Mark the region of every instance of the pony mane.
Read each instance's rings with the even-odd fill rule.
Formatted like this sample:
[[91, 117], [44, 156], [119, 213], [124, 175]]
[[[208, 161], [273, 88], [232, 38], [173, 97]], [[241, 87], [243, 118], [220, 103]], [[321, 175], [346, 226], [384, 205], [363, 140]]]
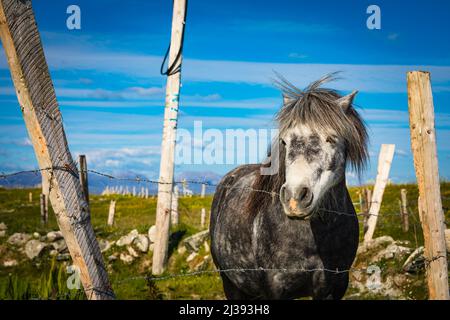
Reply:
[[[277, 73], [278, 78], [273, 82], [282, 92], [285, 102], [275, 117], [279, 127], [279, 136], [283, 136], [289, 128], [302, 124], [307, 124], [317, 132], [325, 132], [334, 131], [344, 141], [345, 151], [345, 165], [350, 164], [359, 176], [366, 166], [368, 155], [367, 145], [368, 136], [364, 122], [351, 104], [345, 112], [336, 102], [342, 96], [335, 90], [321, 87], [322, 85], [336, 79], [337, 73], [331, 73], [312, 83], [302, 91]], [[264, 192], [252, 192], [248, 198], [247, 211], [256, 216], [260, 210], [270, 205], [278, 194], [285, 181], [286, 170], [285, 166], [286, 148], [283, 144], [273, 141], [278, 144], [279, 154], [279, 171], [273, 175], [261, 175], [259, 169], [252, 187], [257, 190], [263, 190]], [[267, 164], [262, 164], [261, 167], [271, 167], [271, 150], [269, 150]], [[265, 192], [271, 193], [273, 197], [269, 197]], [[272, 144], [271, 149], [276, 150]]]

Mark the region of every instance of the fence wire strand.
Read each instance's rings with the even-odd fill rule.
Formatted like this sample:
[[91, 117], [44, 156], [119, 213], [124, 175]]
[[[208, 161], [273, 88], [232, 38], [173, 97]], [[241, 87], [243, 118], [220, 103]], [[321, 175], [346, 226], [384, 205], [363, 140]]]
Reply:
[[[340, 269], [315, 268], [237, 268], [194, 271], [190, 272], [175, 274], [170, 274], [159, 276], [135, 276], [119, 280], [115, 284], [120, 284], [125, 282], [138, 280], [155, 281], [163, 281], [177, 278], [192, 277], [196, 276], [237, 272], [284, 272], [288, 273], [297, 272], [324, 272], [337, 275], [354, 272], [362, 272], [370, 274], [374, 272], [373, 268], [368, 267], [366, 268], [353, 268], [338, 270]], [[167, 184], [180, 185], [187, 184], [205, 185], [211, 187], [216, 187], [219, 185], [206, 181], [185, 180], [170, 182], [163, 182], [138, 176], [134, 177], [119, 177], [106, 173], [100, 172], [96, 170], [89, 169], [85, 172], [117, 181], [151, 184]], [[36, 175], [45, 171], [52, 171], [61, 170], [69, 173], [78, 176], [78, 172], [74, 171], [72, 166], [67, 165], [59, 167], [52, 167], [40, 169], [26, 170], [16, 172], [0, 174], [0, 181], [9, 179], [19, 175], [32, 173]], [[371, 214], [365, 212], [360, 213], [356, 213], [356, 217], [367, 217], [371, 215], [381, 218], [393, 216], [401, 217], [400, 213], [393, 213]], [[278, 196], [278, 193], [255, 189], [248, 187], [222, 186], [232, 189], [241, 189], [253, 192], [262, 192], [274, 196]], [[446, 255], [441, 255], [423, 260], [424, 268], [428, 269], [431, 263], [442, 258], [448, 259]], [[418, 248], [417, 231], [417, 220], [414, 214], [409, 214], [413, 219], [412, 227], [414, 233], [416, 250]], [[355, 217], [355, 214], [333, 210], [325, 208], [319, 208], [319, 210], [340, 215]], [[3, 217], [16, 214], [11, 212], [0, 212]], [[79, 226], [87, 221], [77, 219], [76, 224]], [[450, 200], [450, 197], [443, 196], [442, 200]], [[97, 288], [87, 288], [92, 291], [98, 290]], [[183, 209], [189, 211], [188, 207], [184, 206]], [[404, 273], [404, 269], [398, 270]], [[382, 272], [382, 268], [378, 266]], [[410, 208], [407, 209], [410, 213]]]

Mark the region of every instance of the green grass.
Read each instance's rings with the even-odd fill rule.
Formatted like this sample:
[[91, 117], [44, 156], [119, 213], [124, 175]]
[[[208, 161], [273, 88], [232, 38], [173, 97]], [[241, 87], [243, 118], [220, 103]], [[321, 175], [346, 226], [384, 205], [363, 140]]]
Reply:
[[[175, 248], [171, 252], [168, 269], [161, 278], [149, 280], [152, 260], [151, 252], [142, 256], [129, 266], [118, 260], [108, 263], [108, 256], [120, 250], [112, 248], [104, 254], [113, 288], [118, 299], [224, 299], [222, 284], [218, 273], [208, 273], [192, 276], [182, 276], [190, 270], [186, 260], [188, 253], [179, 254]], [[8, 237], [0, 238], [0, 299], [84, 299], [83, 291], [69, 290], [65, 284], [68, 276], [65, 271], [70, 262], [57, 262], [45, 253], [43, 257], [32, 261], [6, 243]], [[112, 241], [136, 228], [141, 233], [147, 233], [148, 228], [155, 223], [156, 198], [143, 199], [123, 196], [90, 196], [92, 223], [98, 237]], [[386, 189], [374, 237], [389, 235], [396, 240], [409, 240], [412, 247], [423, 245], [423, 236], [417, 212], [417, 201], [418, 191], [416, 185], [389, 185]], [[40, 224], [39, 190], [10, 190], [0, 189], [0, 221], [8, 225], [8, 236], [16, 232], [32, 233], [37, 231], [42, 235], [58, 228], [53, 212], [50, 209], [48, 226], [44, 226]], [[200, 213], [202, 208], [209, 210], [212, 200], [211, 196], [203, 197], [181, 198], [179, 202], [180, 225], [172, 231], [186, 237], [202, 230], [200, 226]], [[400, 189], [407, 188], [408, 205], [410, 216], [410, 232], [402, 232], [399, 208]], [[441, 187], [446, 223], [450, 224], [450, 183], [444, 182]], [[411, 288], [411, 298], [426, 298], [426, 291], [423, 281], [423, 275], [419, 275], [415, 284]], [[117, 199], [115, 225], [109, 228], [106, 224], [110, 199]], [[20, 261], [17, 267], [3, 267], [3, 260], [14, 259]], [[207, 253], [203, 247], [197, 258], [191, 262], [191, 266], [199, 262]], [[354, 203], [358, 202], [358, 188], [349, 188]], [[33, 202], [28, 202], [28, 192], [33, 192]], [[212, 261], [206, 265], [206, 270], [213, 271]], [[386, 265], [393, 270], [398, 270], [399, 266]], [[176, 245], [178, 241], [172, 240], [171, 247]], [[175, 277], [165, 277], [169, 275], [178, 275]], [[355, 205], [358, 212], [359, 207]]]

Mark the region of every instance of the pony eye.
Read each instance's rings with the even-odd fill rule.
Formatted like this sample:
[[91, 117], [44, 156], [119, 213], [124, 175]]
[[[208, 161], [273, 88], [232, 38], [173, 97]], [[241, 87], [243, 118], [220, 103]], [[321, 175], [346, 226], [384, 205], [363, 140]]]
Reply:
[[327, 142], [331, 144], [335, 144], [336, 143], [336, 139], [333, 137], [329, 136], [328, 138], [327, 136], [326, 142]]

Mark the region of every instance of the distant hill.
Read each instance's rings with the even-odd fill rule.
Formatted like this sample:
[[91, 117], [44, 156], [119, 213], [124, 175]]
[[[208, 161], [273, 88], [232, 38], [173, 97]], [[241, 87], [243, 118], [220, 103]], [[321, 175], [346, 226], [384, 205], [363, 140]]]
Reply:
[[[89, 189], [90, 193], [96, 194], [100, 194], [104, 191], [106, 187], [121, 187], [124, 189], [128, 188], [131, 193], [134, 187], [138, 193], [142, 187], [149, 189], [149, 194], [156, 194], [159, 186], [155, 183], [121, 180], [129, 178], [133, 179], [138, 176], [143, 177], [137, 174], [128, 173], [127, 176], [118, 176], [119, 179], [112, 179], [92, 173], [88, 173]], [[175, 181], [180, 182], [184, 179], [188, 180], [187, 188], [191, 190], [198, 195], [201, 191], [201, 182], [204, 182], [208, 184], [216, 185], [220, 180], [222, 175], [212, 172], [201, 172], [192, 171], [188, 172], [183, 172], [177, 175], [176, 176]], [[0, 187], [11, 189], [12, 188], [39, 188], [41, 185], [41, 173], [28, 173], [23, 173], [3, 179], [0, 178]], [[214, 193], [216, 187], [212, 186], [207, 186], [206, 193]], [[198, 182], [200, 183], [189, 183], [189, 181]], [[182, 186], [178, 185], [181, 193]], [[158, 179], [150, 179], [155, 181]]]

